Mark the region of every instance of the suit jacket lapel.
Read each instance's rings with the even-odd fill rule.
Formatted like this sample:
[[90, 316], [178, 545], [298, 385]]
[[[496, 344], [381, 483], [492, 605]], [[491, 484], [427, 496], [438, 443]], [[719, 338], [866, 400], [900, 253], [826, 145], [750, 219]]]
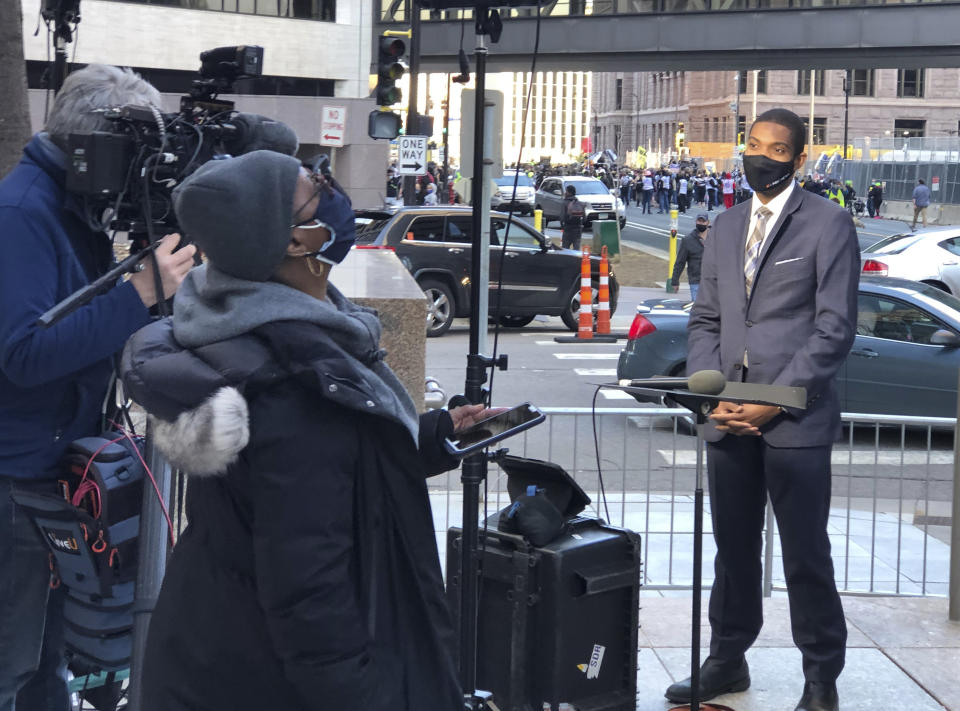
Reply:
[[732, 233], [735, 237], [735, 249], [729, 251], [734, 261], [734, 273], [738, 274], [737, 280], [740, 286], [739, 294], [744, 306], [746, 302], [746, 290], [744, 268], [745, 251], [746, 241], [746, 231], [749, 225], [750, 212], [748, 204], [745, 209], [740, 210], [733, 219], [732, 229]]

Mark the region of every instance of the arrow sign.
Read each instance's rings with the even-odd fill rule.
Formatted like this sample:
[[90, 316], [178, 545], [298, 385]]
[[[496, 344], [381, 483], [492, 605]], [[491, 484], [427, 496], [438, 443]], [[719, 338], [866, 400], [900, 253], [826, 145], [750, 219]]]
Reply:
[[320, 130], [320, 145], [336, 147], [343, 147], [346, 122], [347, 118], [347, 111], [345, 107], [335, 106], [324, 106], [323, 109]]
[[398, 140], [398, 175], [421, 175], [425, 173], [427, 144], [427, 136], [401, 136]]

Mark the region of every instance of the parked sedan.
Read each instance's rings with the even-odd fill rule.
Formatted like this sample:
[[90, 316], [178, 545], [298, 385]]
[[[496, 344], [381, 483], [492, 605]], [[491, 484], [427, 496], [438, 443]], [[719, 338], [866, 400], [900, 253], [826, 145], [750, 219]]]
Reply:
[[[856, 338], [850, 354], [838, 374], [837, 384], [843, 412], [919, 416], [955, 417], [957, 413], [957, 374], [960, 367], [960, 299], [926, 284], [894, 278], [862, 277], [859, 288]], [[628, 344], [621, 353], [617, 370], [619, 378], [643, 378], [658, 375], [683, 375], [686, 369], [688, 305], [676, 300], [657, 300], [640, 305], [628, 335]]]
[[[442, 206], [430, 208], [405, 207], [392, 214], [382, 211], [357, 211], [358, 248], [392, 248], [428, 296], [427, 336], [439, 336], [448, 330], [454, 318], [469, 315], [470, 307], [472, 235], [472, 210], [465, 207]], [[489, 313], [506, 327], [524, 327], [540, 314], [560, 317], [568, 328], [574, 331], [578, 328], [581, 252], [557, 247], [527, 224], [498, 212], [491, 212], [489, 278], [490, 282]], [[620, 287], [611, 268], [609, 283], [611, 315], [615, 311]], [[598, 295], [600, 257], [591, 257], [594, 302]]]
[[960, 295], [960, 227], [953, 226], [895, 235], [883, 239], [867, 248], [861, 255], [862, 272], [866, 275], [877, 276], [890, 276], [924, 282], [952, 294]]

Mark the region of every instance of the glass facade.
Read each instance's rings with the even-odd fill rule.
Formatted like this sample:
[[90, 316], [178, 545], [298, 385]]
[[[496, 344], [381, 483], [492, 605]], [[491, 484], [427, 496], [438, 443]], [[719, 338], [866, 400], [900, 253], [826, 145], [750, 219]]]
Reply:
[[115, 1], [178, 8], [203, 10], [302, 19], [309, 19], [334, 22], [336, 18], [336, 0], [112, 0]]
[[[891, 4], [928, 4], [942, 0], [590, 0], [557, 0], [540, 9], [543, 17], [565, 17], [574, 16], [688, 13], [799, 9], [815, 9], [871, 6]], [[382, 22], [407, 22], [410, 0], [380, 0], [380, 17]], [[472, 19], [472, 10], [445, 10], [441, 11], [423, 11], [422, 20], [447, 20]], [[536, 7], [504, 8], [500, 9], [504, 18], [515, 17], [535, 17], [537, 11]]]

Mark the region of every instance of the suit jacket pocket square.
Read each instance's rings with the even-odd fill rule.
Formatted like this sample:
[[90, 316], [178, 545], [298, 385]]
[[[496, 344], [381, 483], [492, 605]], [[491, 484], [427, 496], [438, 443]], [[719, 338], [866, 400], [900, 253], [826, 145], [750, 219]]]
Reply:
[[789, 259], [781, 260], [774, 263], [774, 266], [795, 262], [805, 259], [805, 257], [798, 257]]

